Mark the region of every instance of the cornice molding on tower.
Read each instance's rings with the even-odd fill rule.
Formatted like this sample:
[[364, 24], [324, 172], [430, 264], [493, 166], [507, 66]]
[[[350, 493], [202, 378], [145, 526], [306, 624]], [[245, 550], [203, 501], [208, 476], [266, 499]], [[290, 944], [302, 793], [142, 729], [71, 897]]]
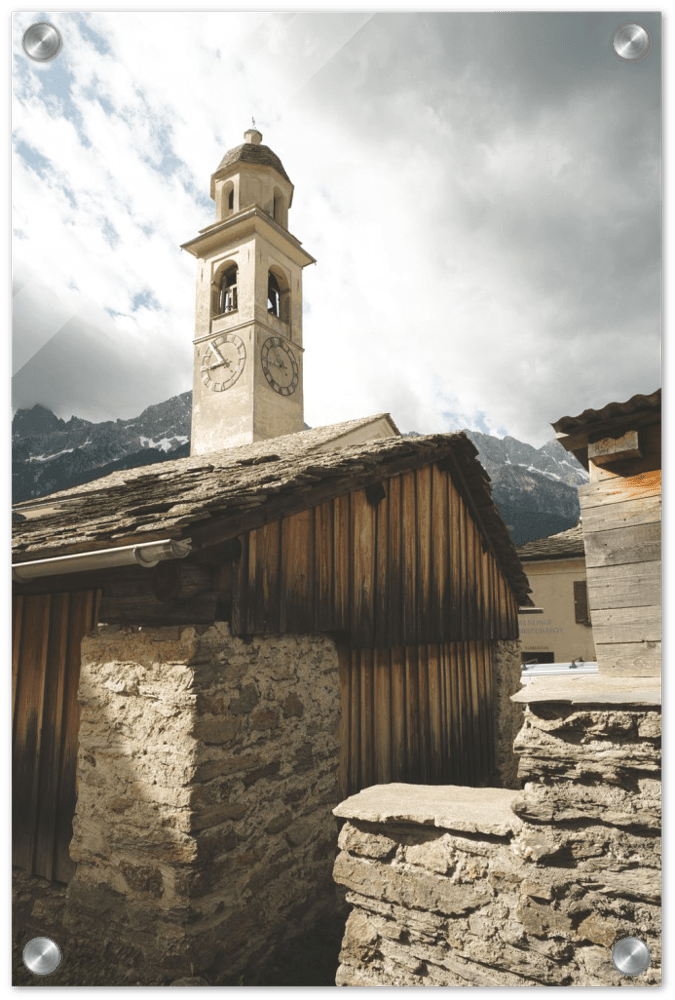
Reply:
[[[222, 249], [224, 234], [230, 241], [235, 242], [249, 234], [258, 233], [264, 236], [300, 266], [316, 263], [316, 259], [304, 250], [300, 240], [273, 220], [269, 215], [257, 206], [252, 206], [223, 221], [214, 223], [199, 232], [198, 236], [181, 245], [181, 249], [186, 250], [198, 258], [204, 258], [212, 249]], [[282, 238], [283, 242], [278, 246], [274, 236]]]

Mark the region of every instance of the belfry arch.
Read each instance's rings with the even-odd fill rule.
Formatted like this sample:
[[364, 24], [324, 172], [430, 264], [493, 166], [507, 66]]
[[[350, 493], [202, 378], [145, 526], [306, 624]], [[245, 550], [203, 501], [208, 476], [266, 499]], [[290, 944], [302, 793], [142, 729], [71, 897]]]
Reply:
[[219, 268], [214, 278], [212, 301], [212, 316], [218, 316], [238, 310], [238, 268], [236, 262], [228, 261]]
[[267, 306], [268, 314], [274, 316], [285, 323], [289, 323], [291, 314], [290, 305], [290, 283], [284, 271], [274, 264], [268, 271]]

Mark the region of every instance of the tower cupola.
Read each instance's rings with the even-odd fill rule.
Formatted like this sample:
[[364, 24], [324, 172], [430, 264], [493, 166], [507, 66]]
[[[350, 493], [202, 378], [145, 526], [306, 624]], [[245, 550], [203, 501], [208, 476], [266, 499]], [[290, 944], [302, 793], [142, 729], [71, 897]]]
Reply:
[[262, 144], [262, 133], [253, 127], [244, 133], [245, 142], [226, 153], [211, 179], [210, 195], [216, 204], [216, 220], [224, 220], [254, 205], [260, 208], [284, 228], [288, 228], [288, 211], [291, 205], [294, 188], [278, 156], [268, 147]]

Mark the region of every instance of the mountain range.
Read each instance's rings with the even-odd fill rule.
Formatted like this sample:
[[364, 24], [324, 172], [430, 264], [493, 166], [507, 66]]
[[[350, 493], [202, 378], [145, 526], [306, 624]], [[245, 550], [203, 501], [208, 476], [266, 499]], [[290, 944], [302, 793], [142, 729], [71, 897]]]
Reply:
[[[99, 478], [119, 469], [132, 468], [186, 456], [190, 453], [191, 395], [189, 391], [144, 410], [137, 418], [95, 423], [74, 416], [65, 422], [39, 403], [29, 409], [18, 409], [12, 421], [12, 463], [13, 499], [16, 503], [43, 496]], [[498, 438], [471, 430], [465, 432], [478, 449], [479, 459], [491, 478], [494, 499], [516, 545], [565, 530], [577, 523], [579, 512], [577, 487], [588, 480], [587, 472], [557, 441], [551, 440], [538, 449], [512, 437]]]

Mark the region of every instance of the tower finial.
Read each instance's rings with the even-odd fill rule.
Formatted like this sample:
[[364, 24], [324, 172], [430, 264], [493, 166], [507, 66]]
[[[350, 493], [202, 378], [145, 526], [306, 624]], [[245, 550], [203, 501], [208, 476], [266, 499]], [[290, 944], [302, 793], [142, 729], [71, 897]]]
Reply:
[[263, 137], [256, 125], [255, 118], [252, 116], [252, 127], [247, 130], [244, 134], [245, 142], [260, 146]]

